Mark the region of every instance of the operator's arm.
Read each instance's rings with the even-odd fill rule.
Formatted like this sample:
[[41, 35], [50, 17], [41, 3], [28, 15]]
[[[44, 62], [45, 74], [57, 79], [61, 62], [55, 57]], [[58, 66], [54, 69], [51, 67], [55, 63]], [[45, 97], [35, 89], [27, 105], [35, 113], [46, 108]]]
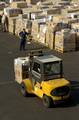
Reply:
[[19, 34], [19, 37], [22, 38], [22, 30]]

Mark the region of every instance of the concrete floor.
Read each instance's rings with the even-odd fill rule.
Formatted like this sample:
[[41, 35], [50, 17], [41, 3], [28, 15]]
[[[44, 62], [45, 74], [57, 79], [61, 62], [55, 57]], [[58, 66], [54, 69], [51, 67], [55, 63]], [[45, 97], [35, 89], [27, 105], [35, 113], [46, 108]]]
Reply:
[[27, 50], [25, 52], [23, 51], [20, 52], [19, 49], [19, 39], [11, 34], [5, 33], [0, 32], [0, 120], [79, 120], [79, 52], [74, 52], [66, 53], [63, 55], [58, 55], [57, 53], [55, 54], [63, 58], [64, 74], [65, 78], [72, 81], [72, 86], [73, 84], [72, 91], [73, 99], [72, 103], [68, 106], [59, 106], [55, 108], [50, 108], [48, 109], [43, 106], [42, 102], [43, 101], [36, 97], [31, 97], [25, 98], [21, 95], [19, 86], [18, 85], [14, 80], [14, 75], [13, 64], [14, 58], [16, 58], [20, 56], [26, 56], [26, 55], [30, 48], [31, 49], [37, 49], [43, 47], [43, 46], [33, 43], [30, 45], [26, 46]]

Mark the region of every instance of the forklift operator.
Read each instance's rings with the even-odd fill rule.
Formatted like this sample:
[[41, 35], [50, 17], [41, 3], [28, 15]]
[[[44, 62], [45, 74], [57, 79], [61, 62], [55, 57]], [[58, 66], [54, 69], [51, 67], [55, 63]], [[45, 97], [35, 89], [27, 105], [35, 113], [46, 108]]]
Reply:
[[26, 32], [24, 28], [22, 29], [24, 30], [19, 33], [20, 39], [20, 50], [25, 50], [25, 48], [27, 37], [28, 33]]

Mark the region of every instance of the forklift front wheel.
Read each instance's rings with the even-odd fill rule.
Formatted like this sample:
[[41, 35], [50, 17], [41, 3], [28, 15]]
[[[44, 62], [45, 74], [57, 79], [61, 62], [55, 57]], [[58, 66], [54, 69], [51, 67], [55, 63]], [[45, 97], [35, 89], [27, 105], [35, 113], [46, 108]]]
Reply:
[[43, 97], [43, 102], [44, 106], [48, 108], [52, 107], [53, 101], [49, 96], [45, 95]]
[[24, 83], [21, 83], [21, 92], [24, 97], [26, 97], [28, 94], [26, 90], [26, 87]]

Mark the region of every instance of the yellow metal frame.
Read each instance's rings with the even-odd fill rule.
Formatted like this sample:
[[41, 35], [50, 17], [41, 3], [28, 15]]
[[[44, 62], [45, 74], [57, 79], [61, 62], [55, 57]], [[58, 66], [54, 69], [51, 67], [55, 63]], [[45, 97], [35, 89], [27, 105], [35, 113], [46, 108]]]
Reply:
[[[57, 101], [62, 99], [59, 95], [59, 97], [57, 96], [52, 96], [50, 93], [52, 90], [58, 87], [60, 87], [65, 86], [65, 85], [70, 87], [70, 85], [69, 81], [63, 78], [62, 79], [58, 79], [46, 81], [43, 81], [40, 83], [37, 82], [33, 87], [31, 80], [29, 78], [24, 80], [23, 81], [26, 87], [26, 91], [29, 93], [35, 94], [37, 96], [41, 98], [43, 98], [43, 95], [46, 95], [52, 98], [54, 102], [55, 101], [57, 100]], [[63, 99], [66, 99], [70, 96], [70, 93], [68, 93], [68, 95], [63, 96]]]

